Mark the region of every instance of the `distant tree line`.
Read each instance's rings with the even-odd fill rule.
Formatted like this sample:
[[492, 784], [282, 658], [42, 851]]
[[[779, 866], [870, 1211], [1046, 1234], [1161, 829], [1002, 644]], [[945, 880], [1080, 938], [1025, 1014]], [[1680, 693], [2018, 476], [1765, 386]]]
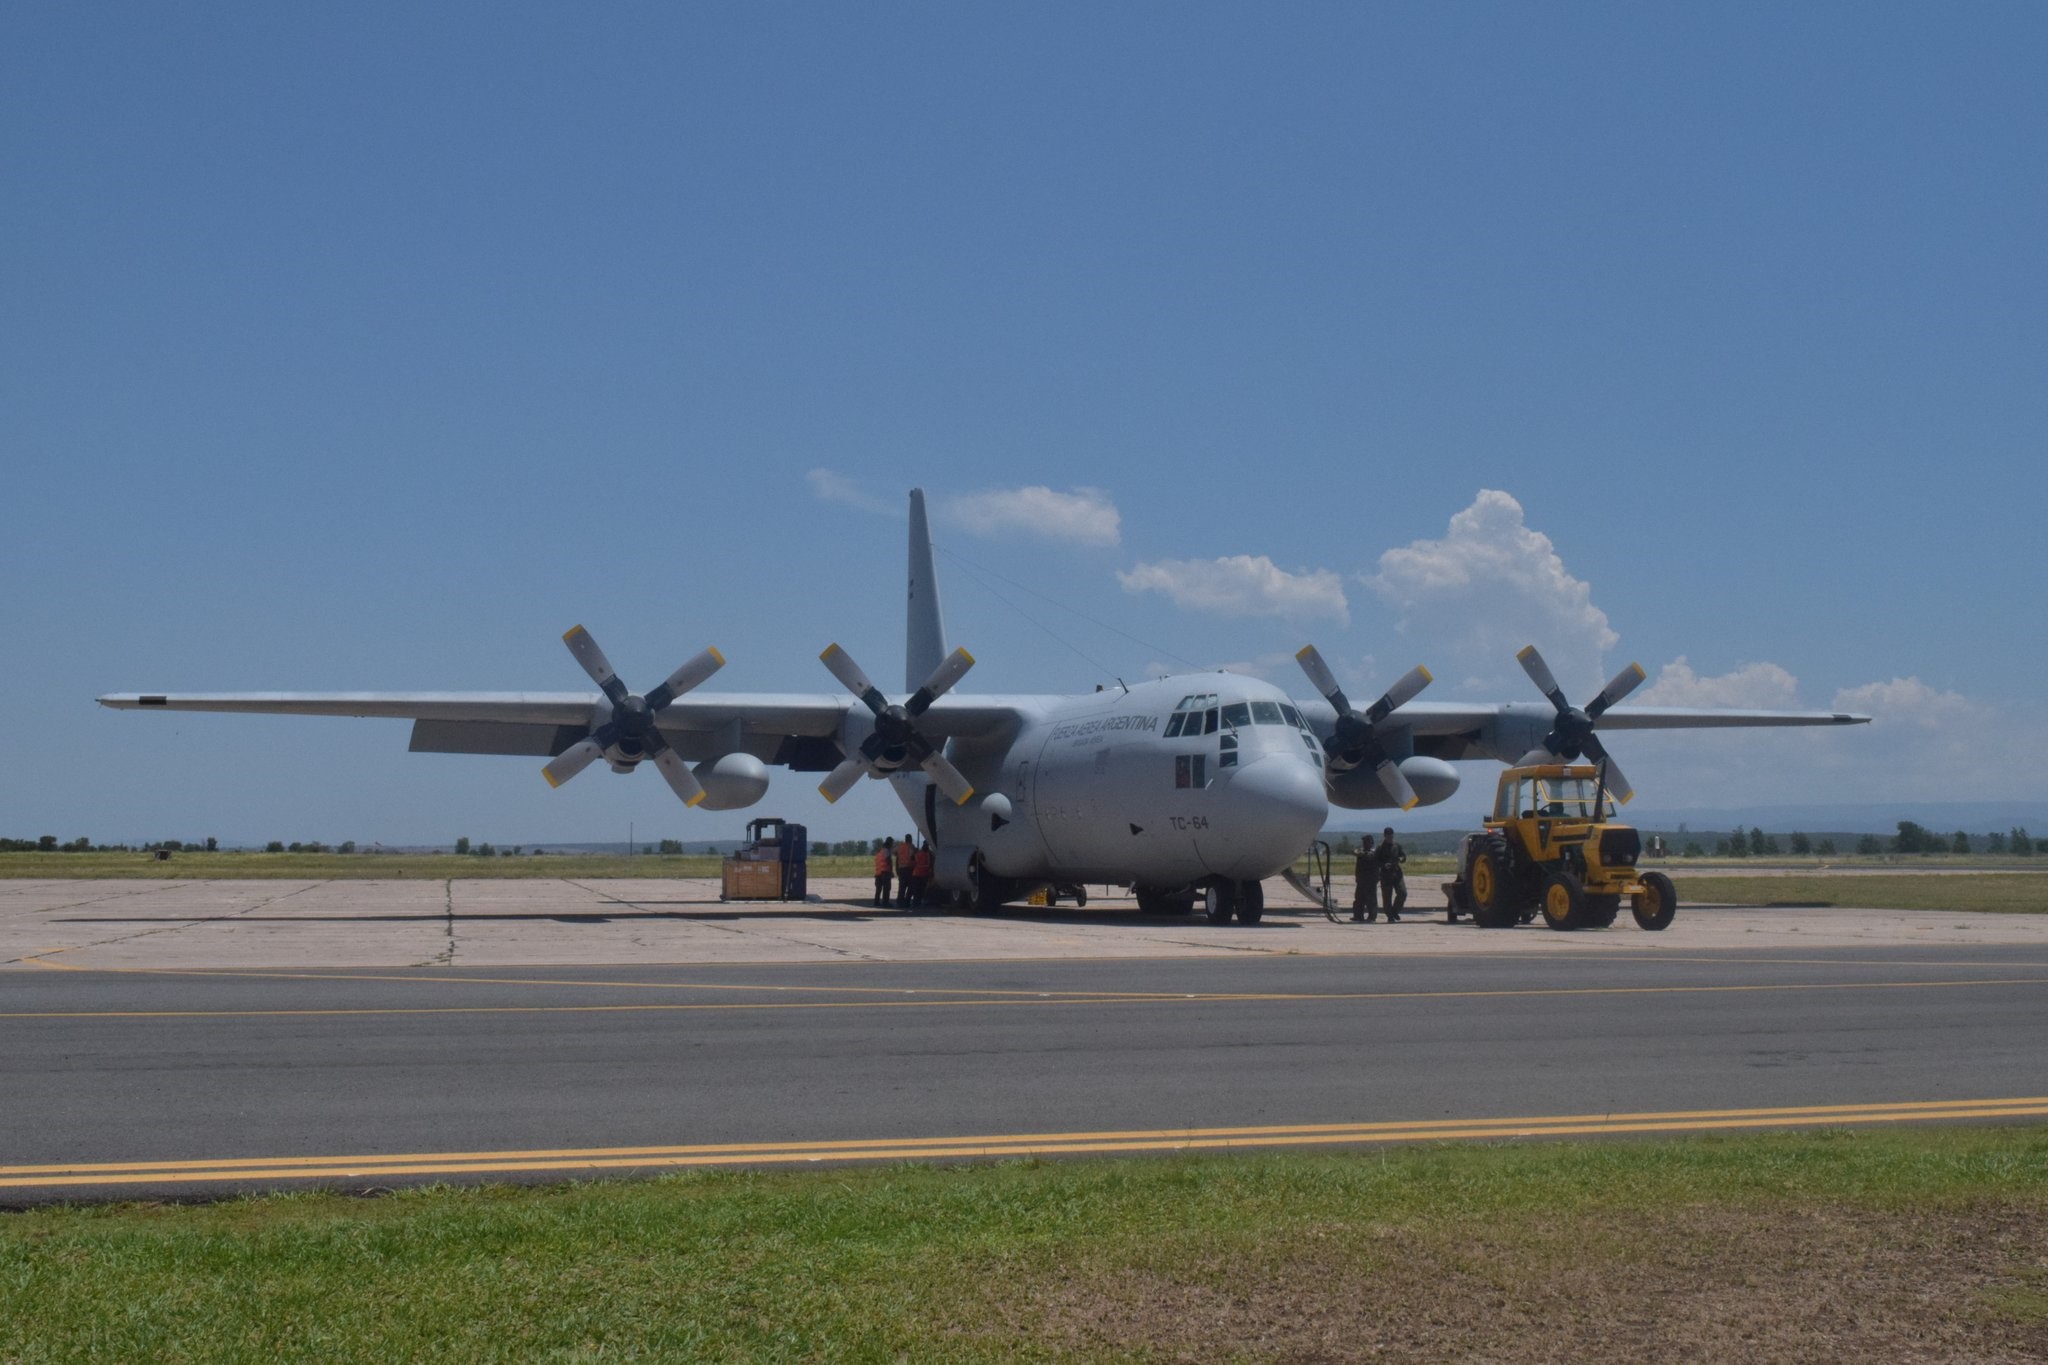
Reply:
[[[126, 844], [101, 844], [84, 837], [61, 843], [55, 835], [42, 835], [35, 839], [0, 838], [0, 852], [54, 852], [71, 853], [94, 852], [129, 852], [138, 850]], [[202, 841], [164, 840], [140, 845], [140, 851], [218, 851], [218, 839], [209, 837]]]

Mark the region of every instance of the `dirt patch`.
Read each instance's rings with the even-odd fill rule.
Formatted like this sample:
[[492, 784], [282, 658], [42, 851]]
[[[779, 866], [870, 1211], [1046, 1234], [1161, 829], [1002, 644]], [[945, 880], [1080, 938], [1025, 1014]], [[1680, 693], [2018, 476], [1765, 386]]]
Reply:
[[1155, 1359], [1209, 1362], [1229, 1357], [1301, 1363], [1379, 1360], [1556, 1361], [1639, 1358], [1673, 1361], [2048, 1361], [2048, 1313], [2040, 1310], [2048, 1269], [2048, 1212], [2000, 1207], [1966, 1211], [1680, 1209], [1651, 1215], [1601, 1214], [1547, 1222], [1524, 1218], [1480, 1226], [1331, 1226], [1289, 1237], [1284, 1249], [1228, 1256], [1210, 1251], [1170, 1272], [1153, 1265], [1099, 1274], [1069, 1274], [1023, 1286], [1012, 1325], [1049, 1345], [1086, 1357], [1132, 1353]]

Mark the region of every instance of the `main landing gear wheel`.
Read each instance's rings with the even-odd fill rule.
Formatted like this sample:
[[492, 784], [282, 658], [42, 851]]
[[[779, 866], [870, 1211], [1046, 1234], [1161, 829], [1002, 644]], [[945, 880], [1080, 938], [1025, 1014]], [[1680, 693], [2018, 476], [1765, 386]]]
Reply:
[[1218, 880], [1209, 883], [1205, 889], [1204, 902], [1206, 917], [1211, 924], [1228, 924], [1237, 910], [1237, 887], [1235, 883]]
[[973, 909], [977, 914], [992, 915], [999, 914], [1003, 907], [1006, 889], [1002, 878], [988, 872], [978, 852], [970, 862], [969, 873], [972, 884], [971, 903]]
[[1469, 894], [1474, 920], [1482, 928], [1512, 927], [1516, 923], [1518, 912], [1503, 850], [1492, 845], [1475, 849], [1469, 871]]
[[1640, 929], [1660, 932], [1671, 924], [1677, 908], [1677, 900], [1673, 884], [1667, 876], [1659, 871], [1642, 875], [1643, 891], [1633, 898], [1632, 913]]
[[1587, 910], [1585, 892], [1579, 880], [1569, 872], [1557, 871], [1546, 876], [1539, 905], [1546, 924], [1554, 930], [1571, 931], [1585, 927]]
[[1254, 881], [1240, 884], [1238, 890], [1236, 915], [1239, 923], [1254, 924], [1261, 921], [1264, 904], [1262, 883]]

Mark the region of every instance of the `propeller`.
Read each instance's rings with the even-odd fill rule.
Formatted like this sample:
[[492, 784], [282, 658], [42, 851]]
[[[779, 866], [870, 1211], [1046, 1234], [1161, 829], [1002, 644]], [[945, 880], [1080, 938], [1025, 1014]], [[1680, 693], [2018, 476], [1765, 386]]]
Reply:
[[1528, 675], [1555, 707], [1558, 718], [1542, 742], [1542, 750], [1568, 762], [1584, 755], [1605, 766], [1605, 786], [1618, 802], [1627, 803], [1635, 792], [1594, 732], [1599, 718], [1645, 680], [1645, 671], [1635, 662], [1617, 674], [1582, 710], [1571, 706], [1533, 643], [1519, 652], [1517, 658]]
[[1434, 679], [1427, 669], [1419, 665], [1394, 683], [1378, 700], [1361, 712], [1354, 708], [1315, 646], [1308, 645], [1295, 656], [1314, 687], [1332, 704], [1337, 716], [1335, 728], [1325, 743], [1326, 771], [1337, 774], [1366, 764], [1374, 768], [1382, 785], [1401, 809], [1411, 809], [1420, 799], [1378, 740], [1377, 727], [1394, 711], [1423, 690]]
[[655, 717], [679, 696], [695, 688], [723, 666], [725, 659], [717, 649], [708, 647], [643, 696], [633, 695], [615, 672], [601, 648], [583, 626], [577, 625], [562, 636], [571, 653], [603, 692], [611, 709], [611, 716], [586, 737], [546, 764], [542, 772], [552, 787], [559, 787], [601, 756], [626, 769], [644, 759], [651, 760], [676, 795], [691, 807], [705, 799], [705, 790], [657, 728]]
[[901, 704], [891, 704], [849, 654], [835, 643], [819, 656], [833, 676], [866, 705], [874, 715], [874, 729], [868, 738], [825, 778], [818, 791], [834, 803], [864, 775], [884, 775], [910, 763], [922, 769], [951, 801], [961, 806], [975, 794], [972, 784], [921, 734], [916, 720], [972, 667], [975, 659], [964, 649], [955, 649], [917, 690]]

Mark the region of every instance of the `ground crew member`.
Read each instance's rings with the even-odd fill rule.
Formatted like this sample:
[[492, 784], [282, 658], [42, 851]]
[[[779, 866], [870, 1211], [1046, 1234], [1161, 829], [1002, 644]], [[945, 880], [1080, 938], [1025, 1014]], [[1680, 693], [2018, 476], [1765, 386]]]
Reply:
[[927, 889], [933, 874], [935, 860], [928, 841], [918, 847], [913, 858], [911, 904], [922, 908], [926, 903]]
[[1361, 835], [1361, 843], [1356, 855], [1354, 871], [1355, 882], [1351, 908], [1353, 922], [1368, 922], [1377, 919], [1377, 905], [1375, 895], [1377, 868], [1373, 838], [1369, 833]]
[[893, 838], [885, 838], [875, 851], [873, 865], [875, 883], [873, 905], [878, 908], [886, 907], [889, 903], [891, 889], [894, 843]]
[[1405, 850], [1395, 841], [1393, 828], [1389, 827], [1384, 830], [1377, 855], [1380, 895], [1389, 923], [1398, 922], [1400, 910], [1405, 907], [1406, 896], [1405, 877], [1402, 865], [1405, 861]]
[[903, 840], [895, 844], [895, 867], [897, 879], [897, 906], [904, 909], [908, 906], [914, 856], [915, 834], [907, 833]]

